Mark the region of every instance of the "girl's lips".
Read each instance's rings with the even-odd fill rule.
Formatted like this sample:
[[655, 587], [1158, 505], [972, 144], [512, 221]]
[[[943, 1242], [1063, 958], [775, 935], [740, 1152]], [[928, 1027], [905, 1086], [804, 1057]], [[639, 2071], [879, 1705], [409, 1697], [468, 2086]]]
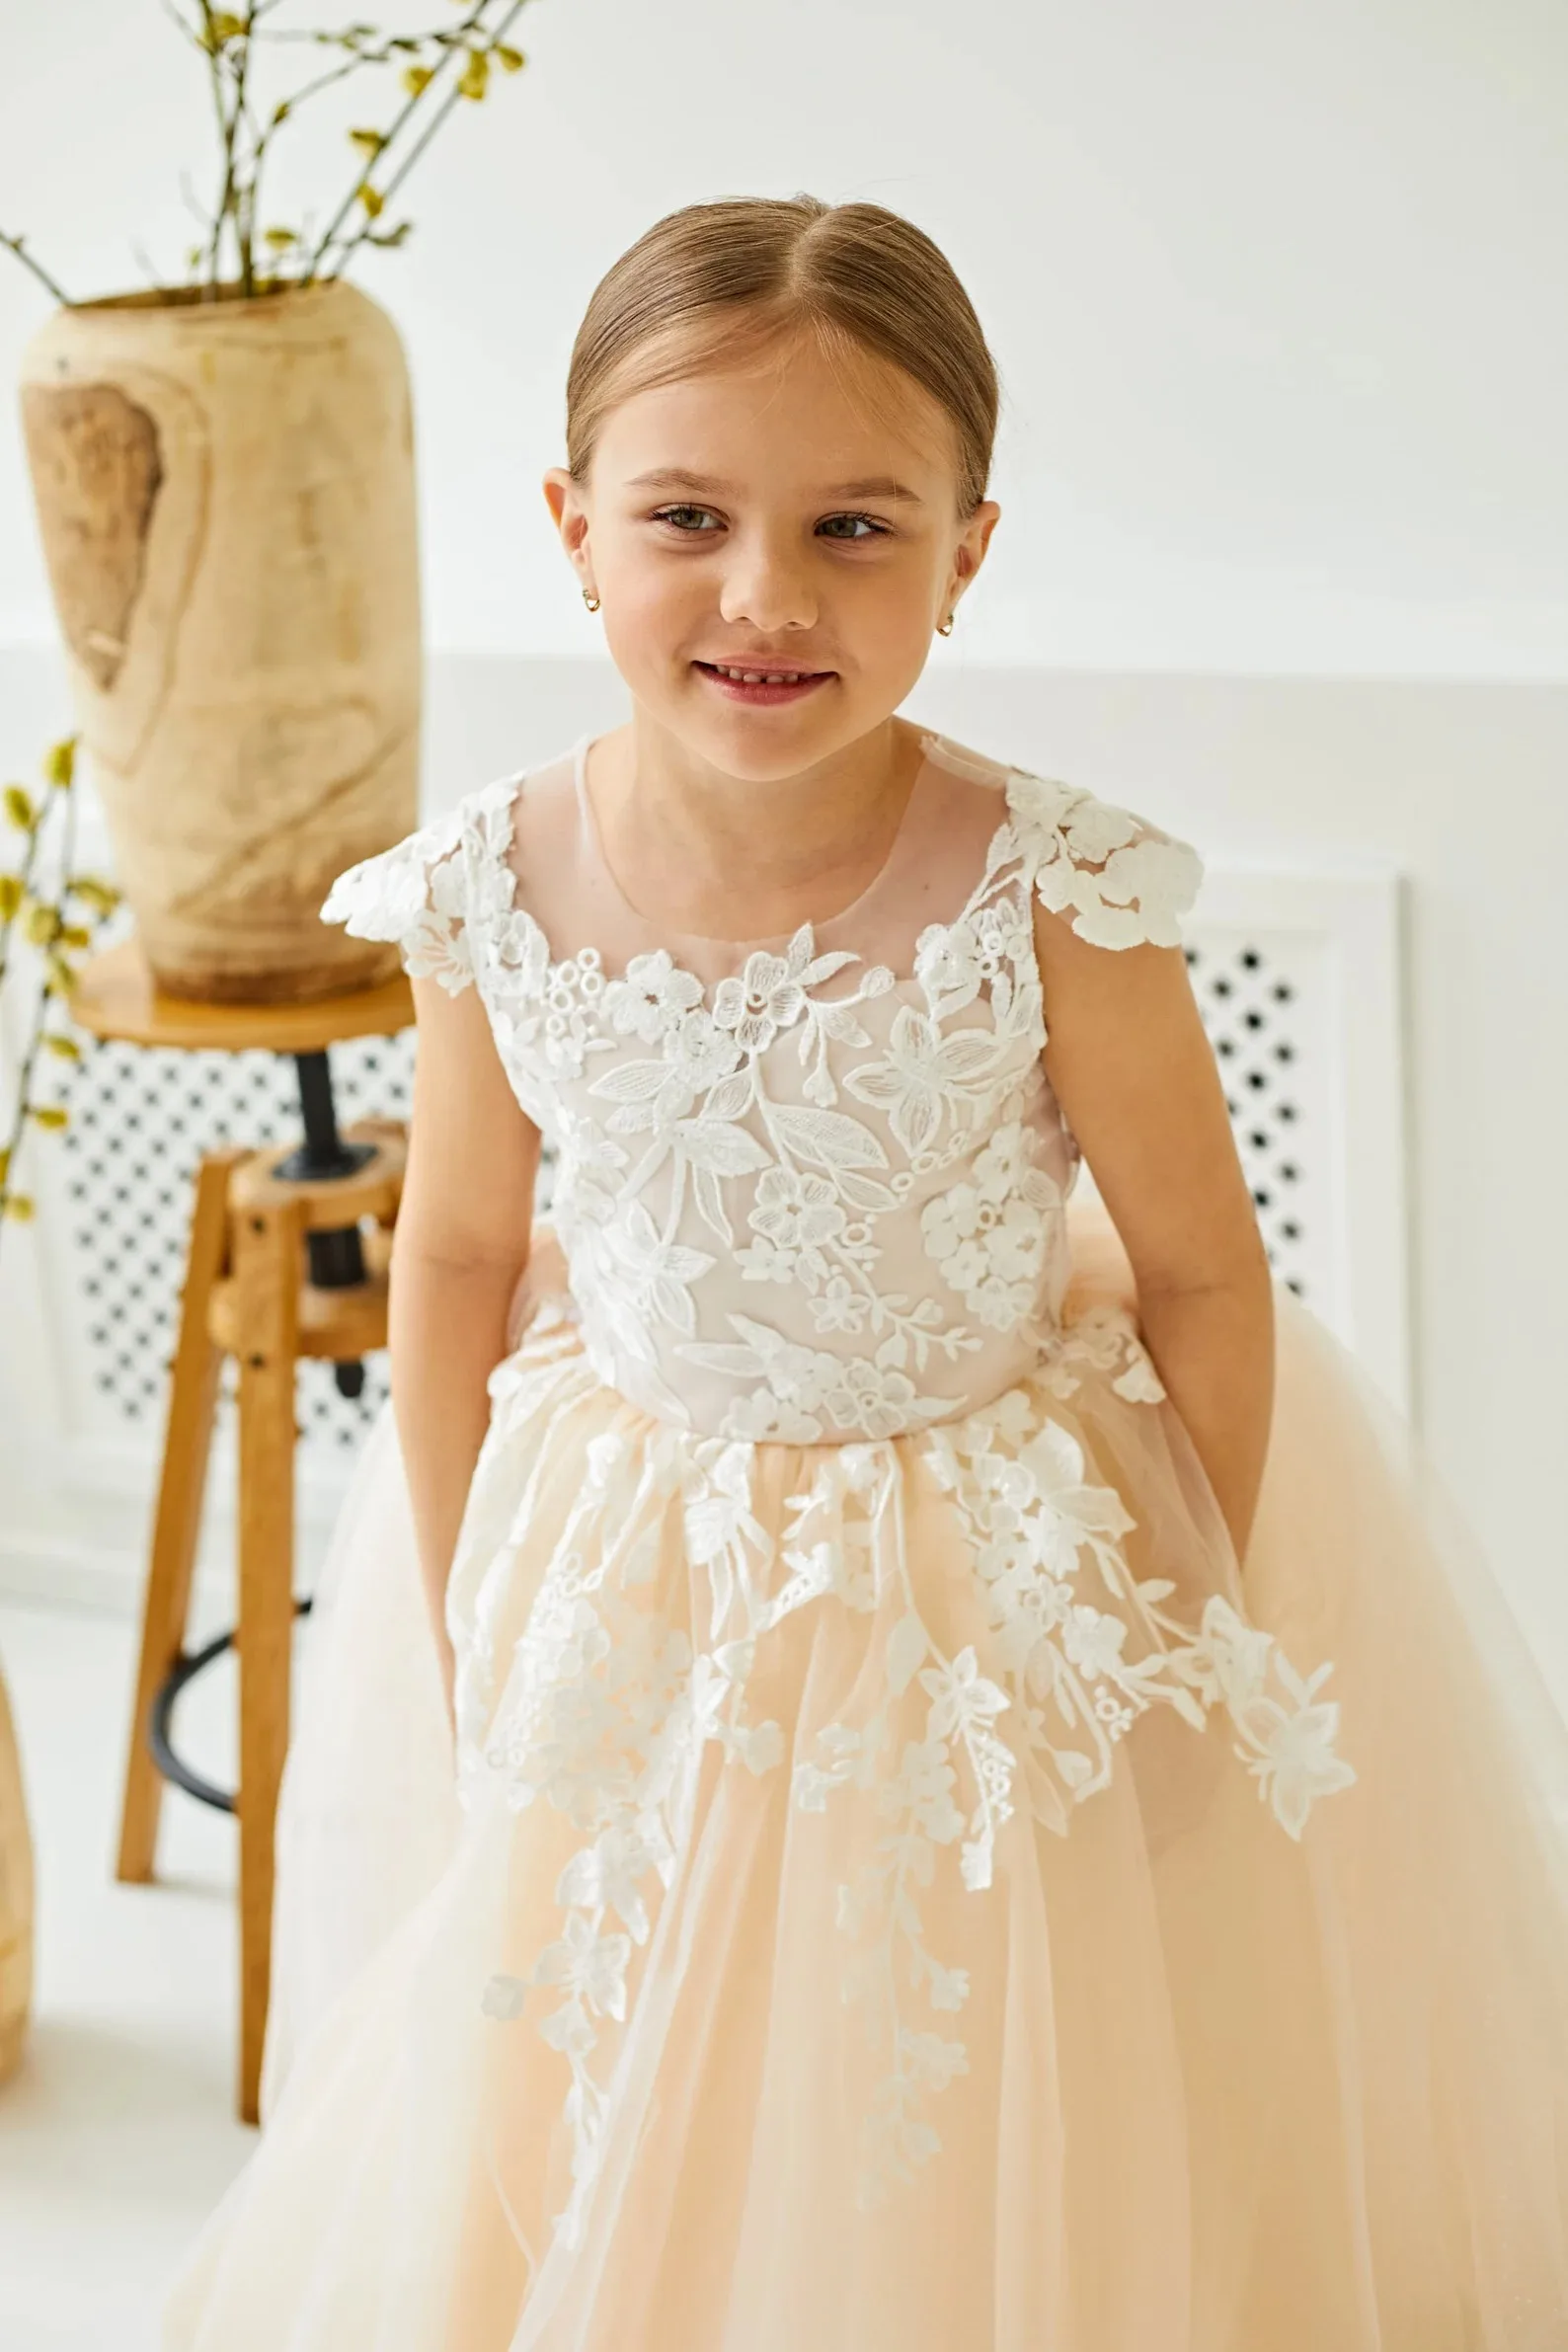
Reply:
[[729, 699], [751, 705], [780, 704], [801, 699], [829, 682], [835, 674], [831, 671], [810, 672], [780, 684], [746, 683], [722, 673], [712, 665], [698, 661], [693, 666], [715, 688]]

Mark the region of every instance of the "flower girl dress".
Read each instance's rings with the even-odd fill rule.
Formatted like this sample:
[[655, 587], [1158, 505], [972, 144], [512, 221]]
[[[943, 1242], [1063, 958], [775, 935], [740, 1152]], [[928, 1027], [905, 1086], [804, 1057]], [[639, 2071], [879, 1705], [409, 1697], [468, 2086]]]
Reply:
[[1131, 814], [932, 735], [890, 858], [854, 905], [784, 940], [724, 943], [660, 931], [624, 899], [602, 855], [584, 782], [588, 745], [492, 785], [338, 881], [324, 911], [455, 991], [476, 985], [516, 1098], [553, 1145], [559, 1260], [538, 1251], [525, 1330], [500, 1365], [449, 1580], [457, 1752], [445, 1739], [389, 1412], [377, 1427], [337, 1526], [326, 1627], [283, 1803], [279, 1988], [262, 2144], [188, 2256], [164, 2318], [169, 2352], [1552, 2352], [1568, 2343], [1568, 1734], [1485, 1563], [1403, 1423], [1282, 1284], [1271, 1453], [1244, 1563], [1146, 1348], [1115, 1233], [1067, 1208], [1079, 1155], [1041, 1066], [1048, 1022], [1031, 933], [1035, 899], [1103, 949], [1177, 941], [1201, 872], [1193, 850]]

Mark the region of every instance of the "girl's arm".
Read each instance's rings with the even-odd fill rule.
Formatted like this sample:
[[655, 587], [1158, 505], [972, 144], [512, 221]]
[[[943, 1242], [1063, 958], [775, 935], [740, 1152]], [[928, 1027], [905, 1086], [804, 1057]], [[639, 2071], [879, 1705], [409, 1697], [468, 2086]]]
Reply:
[[1044, 1066], [1122, 1240], [1136, 1280], [1141, 1328], [1158, 1372], [1203, 1462], [1240, 1558], [1244, 1554], [1260, 1488], [1273, 1407], [1274, 1306], [1271, 1271], [1232, 1133], [1219, 1073], [1196, 1005], [1182, 950], [1143, 944], [1111, 952], [1078, 936], [1061, 917], [1037, 906], [1035, 927], [1049, 1037]]
[[409, 1489], [422, 1574], [450, 1714], [454, 1663], [445, 1623], [446, 1585], [473, 1471], [489, 1421], [488, 1377], [508, 1351], [507, 1312], [527, 1258], [540, 1135], [517, 1103], [498, 1057], [480, 993], [474, 986], [452, 996], [433, 978], [413, 980], [419, 1033], [405, 1187], [392, 1240], [389, 1311], [392, 1400]]

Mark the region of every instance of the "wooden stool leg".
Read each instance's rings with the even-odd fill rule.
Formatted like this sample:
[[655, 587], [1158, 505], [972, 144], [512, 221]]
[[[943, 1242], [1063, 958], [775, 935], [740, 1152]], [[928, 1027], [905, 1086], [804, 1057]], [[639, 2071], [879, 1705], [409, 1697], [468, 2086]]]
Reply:
[[143, 1882], [152, 1878], [164, 1781], [152, 1760], [145, 1735], [153, 1696], [183, 1652], [222, 1356], [208, 1333], [210, 1292], [225, 1271], [228, 1242], [227, 1189], [231, 1167], [246, 1154], [232, 1149], [205, 1156], [196, 1173], [177, 1346], [173, 1364], [164, 1448], [143, 1611], [133, 1716], [129, 1732], [116, 1875], [120, 1881]]
[[234, 1218], [233, 1256], [240, 1340], [239, 1552], [238, 1629], [240, 1747], [239, 1771], [241, 2000], [238, 2106], [245, 2121], [256, 2122], [269, 1995], [275, 1805], [288, 1738], [291, 1659], [296, 1322], [303, 1231], [296, 1205], [243, 1210]]

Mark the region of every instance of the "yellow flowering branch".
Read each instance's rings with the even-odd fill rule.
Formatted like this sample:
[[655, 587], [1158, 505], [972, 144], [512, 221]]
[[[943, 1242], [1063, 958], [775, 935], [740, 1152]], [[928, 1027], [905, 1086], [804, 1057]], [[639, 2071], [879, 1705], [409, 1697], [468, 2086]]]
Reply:
[[[413, 221], [384, 222], [386, 203], [458, 102], [482, 103], [490, 87], [492, 63], [510, 75], [526, 65], [525, 54], [505, 39], [527, 0], [458, 0], [461, 16], [420, 32], [392, 37], [361, 21], [332, 29], [273, 24], [285, 0], [254, 0], [239, 9], [220, 9], [207, 0], [163, 0], [165, 13], [201, 59], [215, 118], [219, 153], [217, 190], [199, 241], [187, 252], [188, 284], [203, 301], [222, 298], [228, 271], [242, 298], [337, 277], [360, 246], [401, 247]], [[404, 99], [384, 127], [356, 125], [347, 133], [356, 155], [353, 180], [320, 236], [288, 223], [263, 222], [262, 176], [277, 135], [307, 102], [356, 74], [375, 68], [395, 69]], [[335, 62], [265, 107], [257, 98], [263, 51], [300, 42], [337, 51]], [[1, 243], [65, 306], [69, 300], [20, 237], [0, 230]]]
[[[41, 804], [23, 784], [8, 783], [0, 796], [7, 824], [24, 835], [25, 845], [18, 869], [0, 868], [0, 1008], [6, 1004], [18, 938], [33, 950], [39, 976], [17, 1071], [16, 1097], [0, 1153], [0, 1235], [8, 1221], [28, 1221], [35, 1214], [34, 1198], [16, 1186], [21, 1154], [31, 1125], [52, 1133], [67, 1128], [70, 1115], [61, 1103], [35, 1100], [35, 1083], [45, 1055], [71, 1065], [83, 1058], [80, 1042], [50, 1016], [58, 1010], [69, 1023], [69, 1000], [79, 979], [75, 959], [91, 947], [99, 923], [119, 904], [119, 891], [98, 877], [74, 872], [76, 736], [53, 745], [43, 762], [44, 795]], [[46, 833], [62, 836], [53, 889], [42, 887]]]

